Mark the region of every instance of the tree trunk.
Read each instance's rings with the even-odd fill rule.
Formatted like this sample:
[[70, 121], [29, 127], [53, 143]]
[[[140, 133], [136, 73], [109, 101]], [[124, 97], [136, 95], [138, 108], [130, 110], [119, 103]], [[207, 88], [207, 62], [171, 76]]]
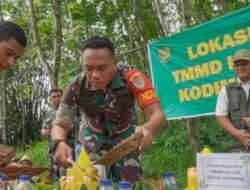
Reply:
[[183, 30], [189, 28], [190, 26], [190, 19], [188, 15], [187, 10], [189, 10], [188, 4], [187, 4], [188, 2], [184, 0], [181, 0], [181, 10], [182, 26]]
[[1, 113], [1, 124], [0, 122], [1, 128], [1, 137], [4, 142], [8, 141], [7, 140], [7, 125], [6, 120], [7, 114], [6, 116], [7, 110], [7, 103], [6, 98], [7, 100], [6, 94], [6, 90], [4, 80], [5, 82], [5, 73], [1, 74], [1, 85], [0, 89], [1, 95], [0, 93], [0, 98], [1, 104], [0, 102], [1, 107], [0, 111]]
[[140, 6], [138, 6], [138, 2], [140, 1], [136, 2], [135, 0], [131, 0], [132, 10], [135, 17], [136, 23], [138, 27], [139, 36], [140, 38], [138, 38], [139, 42], [141, 38], [142, 36], [143, 41], [143, 45], [148, 43], [148, 38], [144, 29], [145, 28], [144, 25], [143, 21], [141, 19], [140, 10]]
[[[67, 11], [69, 19], [69, 31], [72, 31], [74, 27], [74, 25], [72, 13], [70, 9], [68, 8], [67, 9]], [[69, 7], [70, 3], [70, 1], [68, 0], [65, 1], [67, 8], [68, 6]]]
[[162, 10], [160, 9], [158, 0], [154, 0], [153, 3], [156, 9], [157, 15], [156, 13], [158, 20], [159, 18], [159, 21], [162, 27], [163, 32], [165, 37], [168, 36], [169, 36], [169, 31], [168, 33], [167, 27], [164, 20], [163, 13], [162, 15]]
[[21, 102], [22, 116], [21, 124], [22, 128], [22, 150], [25, 150], [26, 141], [25, 128], [25, 110], [23, 102]]
[[[6, 100], [6, 95], [5, 80], [5, 72], [3, 72], [0, 77], [1, 77], [0, 80], [1, 84], [0, 82], [0, 118], [1, 136], [0, 138], [6, 142], [7, 137], [6, 122], [6, 109], [7, 111], [6, 105], [7, 107]], [[0, 20], [3, 21], [3, 15], [2, 8], [2, 4], [0, 4]]]
[[187, 18], [183, 18], [186, 13], [186, 17], [190, 18], [186, 20], [188, 20], [189, 21], [185, 24], [188, 24], [190, 28], [191, 24], [191, 22], [190, 21], [192, 17], [197, 25], [198, 24], [203, 23], [202, 18], [199, 14], [199, 13], [197, 14], [195, 10], [197, 6], [198, 6], [196, 0], [195, 3], [194, 8], [192, 5], [190, 1], [180, 0], [180, 3], [178, 0], [174, 0], [174, 3], [177, 5], [179, 13], [181, 17], [182, 22], [183, 21]]
[[[187, 130], [189, 138], [190, 144], [190, 150], [193, 155], [195, 155], [196, 151], [196, 147], [195, 132], [195, 126], [192, 118], [188, 118], [187, 120], [186, 118], [187, 126]], [[183, 29], [187, 29], [189, 26], [189, 20], [186, 10], [188, 10], [188, 6], [186, 1], [185, 0], [181, 0], [181, 4], [182, 20], [182, 27]]]
[[[139, 45], [139, 47], [143, 46], [148, 43], [148, 37], [147, 37], [144, 24], [140, 14], [141, 14], [140, 6], [135, 0], [131, 0], [132, 11], [135, 17], [136, 24], [138, 28], [138, 35], [136, 35], [137, 41]], [[143, 51], [141, 51], [142, 55], [142, 57], [147, 57], [146, 53]], [[132, 33], [131, 40], [134, 35], [135, 35], [134, 32], [130, 31], [131, 35]], [[133, 41], [129, 42], [131, 43], [131, 44], [135, 42]], [[137, 60], [136, 63], [139, 63], [139, 60]], [[136, 56], [134, 57], [138, 59], [138, 56]], [[135, 60], [134, 58], [133, 62]], [[135, 48], [135, 45], [134, 46]]]
[[62, 38], [62, 34], [61, 17], [61, 13], [60, 8], [61, 10], [61, 5], [60, 0], [52, 0], [53, 4], [54, 20], [54, 31], [55, 35], [54, 40], [54, 52], [53, 57], [52, 72], [53, 78], [51, 78], [51, 85], [53, 88], [57, 88], [58, 86], [58, 74], [60, 66], [61, 58], [61, 54]]
[[201, 22], [206, 22], [206, 21], [210, 20], [210, 16], [208, 15], [206, 10], [204, 6], [205, 1], [203, 0], [195, 0], [195, 6], [198, 11], [198, 12], [197, 16], [201, 18], [200, 19], [203, 21]]
[[58, 75], [55, 73], [50, 72], [49, 75], [50, 81], [50, 85], [52, 89], [59, 87], [58, 86]]
[[58, 72], [60, 67], [61, 57], [62, 34], [61, 22], [60, 1], [58, 0], [52, 0], [54, 17], [54, 31], [55, 35], [54, 39], [53, 60], [48, 62], [52, 62], [52, 64], [50, 67], [49, 65], [45, 58], [44, 53], [42, 48], [37, 25], [37, 20], [35, 15], [34, 6], [33, 0], [29, 0], [29, 9], [31, 17], [31, 26], [34, 42], [39, 59], [39, 60], [45, 71], [45, 72], [49, 77], [51, 88], [57, 88], [58, 86]]
[[196, 153], [196, 146], [197, 148], [195, 137], [195, 126], [193, 120], [193, 118], [189, 118], [187, 119], [186, 120], [187, 124], [187, 128], [190, 144], [190, 150], [193, 155], [197, 154]]
[[[119, 1], [118, 0], [114, 0], [114, 2], [116, 5], [118, 9], [118, 11], [121, 17], [123, 25], [124, 25], [125, 30], [127, 33], [129, 38], [129, 42], [128, 46], [131, 51], [134, 47], [133, 42], [133, 32], [131, 31], [131, 27], [130, 27], [127, 19], [123, 11], [123, 8], [119, 5]], [[133, 54], [130, 54], [131, 61], [130, 65], [131, 63], [133, 67], [134, 65], [134, 58]]]
[[223, 14], [227, 14], [229, 11], [229, 9], [228, 5], [227, 0], [221, 0], [220, 2], [223, 12]]

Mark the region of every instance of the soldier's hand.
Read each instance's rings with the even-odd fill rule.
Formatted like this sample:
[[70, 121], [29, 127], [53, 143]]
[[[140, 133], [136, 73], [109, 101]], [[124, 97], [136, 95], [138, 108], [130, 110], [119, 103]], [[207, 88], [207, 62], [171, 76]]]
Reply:
[[138, 148], [139, 151], [142, 151], [147, 148], [152, 144], [153, 136], [152, 132], [146, 128], [142, 126], [137, 126], [136, 129], [136, 133], [142, 133], [143, 136], [142, 139], [141, 143]]
[[51, 133], [49, 129], [47, 129], [45, 134], [46, 138], [50, 139], [50, 135]]
[[75, 128], [73, 124], [70, 125], [70, 130], [69, 131], [71, 132], [75, 131]]
[[249, 150], [250, 144], [250, 133], [244, 130], [238, 130], [237, 138], [240, 140], [247, 150], [248, 148]]
[[250, 117], [243, 117], [242, 119], [246, 122], [247, 126], [250, 127]]
[[72, 160], [73, 156], [72, 158], [72, 150], [66, 143], [62, 141], [63, 142], [58, 143], [57, 148], [56, 146], [55, 155], [54, 153], [55, 158], [54, 158], [57, 163], [62, 166], [67, 166], [65, 167], [71, 166], [71, 163], [67, 160]]
[[42, 129], [41, 132], [42, 136], [47, 139], [51, 138], [50, 137], [50, 129]]
[[0, 165], [7, 161], [11, 160], [15, 155], [15, 150], [11, 147], [9, 147], [5, 145], [0, 145]]

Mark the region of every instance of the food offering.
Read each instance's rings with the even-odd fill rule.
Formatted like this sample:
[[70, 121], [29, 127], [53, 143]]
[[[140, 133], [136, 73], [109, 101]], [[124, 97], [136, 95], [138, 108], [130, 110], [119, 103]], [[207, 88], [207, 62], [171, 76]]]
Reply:
[[82, 149], [78, 160], [76, 163], [72, 163], [72, 167], [67, 169], [66, 173], [66, 177], [62, 180], [61, 181], [61, 189], [64, 190], [73, 190], [80, 189], [85, 187], [89, 190], [95, 190], [97, 189], [99, 185], [98, 176], [97, 177], [98, 170], [94, 167], [92, 165], [89, 158], [84, 149]]

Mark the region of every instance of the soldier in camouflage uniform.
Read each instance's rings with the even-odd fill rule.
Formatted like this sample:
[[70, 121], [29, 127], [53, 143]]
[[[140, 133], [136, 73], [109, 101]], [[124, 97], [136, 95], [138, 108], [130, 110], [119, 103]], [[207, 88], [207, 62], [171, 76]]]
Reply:
[[229, 84], [225, 87], [223, 87], [217, 99], [216, 112], [217, 119], [221, 125], [225, 130], [229, 132], [230, 136], [229, 144], [232, 152], [250, 152], [250, 50], [244, 49], [236, 51], [233, 57], [234, 64], [234, 68], [236, 72], [237, 76], [237, 81]]
[[[46, 139], [47, 139], [50, 144], [50, 134], [54, 119], [55, 119], [58, 108], [59, 107], [61, 98], [62, 98], [63, 92], [61, 89], [52, 89], [50, 92], [50, 96], [51, 106], [47, 112], [46, 111], [45, 117], [42, 124], [41, 135]], [[65, 167], [60, 167], [54, 160], [54, 152], [49, 150], [48, 161], [49, 159], [49, 178], [54, 181], [58, 181], [60, 177], [61, 176], [65, 176], [66, 172], [66, 171]], [[72, 147], [74, 147], [75, 136], [74, 133], [69, 133], [68, 136], [67, 143]]]
[[[60, 164], [69, 165], [69, 160], [72, 155], [72, 150], [66, 143], [66, 135], [78, 109], [80, 109], [86, 126], [81, 132], [84, 140], [82, 141], [85, 149], [93, 162], [95, 160], [126, 138], [136, 132], [143, 134], [142, 141], [138, 148], [141, 151], [150, 146], [154, 135], [166, 124], [166, 119], [160, 105], [160, 102], [150, 81], [139, 71], [135, 69], [131, 69], [127, 66], [123, 65], [118, 65], [118, 61], [115, 56], [113, 44], [109, 39], [102, 37], [94, 37], [87, 40], [84, 45], [82, 57], [83, 63], [83, 72], [78, 75], [72, 83], [70, 83], [66, 89], [53, 126], [51, 134], [51, 138], [53, 139], [56, 159]], [[139, 153], [132, 153], [117, 162], [110, 167], [106, 167], [108, 178], [113, 178], [113, 181], [127, 180], [133, 182], [139, 181], [142, 171], [140, 166]], [[137, 126], [135, 115], [135, 100], [148, 117], [148, 121], [143, 125]]]

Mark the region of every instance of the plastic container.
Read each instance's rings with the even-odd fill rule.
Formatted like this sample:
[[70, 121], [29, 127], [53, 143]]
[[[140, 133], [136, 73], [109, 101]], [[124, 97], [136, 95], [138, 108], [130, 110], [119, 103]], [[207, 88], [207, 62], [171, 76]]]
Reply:
[[119, 190], [132, 190], [132, 183], [128, 181], [120, 181], [118, 184]]
[[100, 186], [99, 190], [113, 190], [112, 181], [108, 179], [102, 179], [100, 182]]
[[1, 173], [0, 174], [0, 190], [5, 190], [7, 187], [6, 182], [8, 179], [8, 178], [5, 174]]
[[193, 167], [189, 167], [191, 168], [188, 168], [187, 177], [188, 175], [188, 190], [198, 190], [198, 177], [197, 168]]
[[0, 175], [0, 190], [5, 190], [5, 185], [4, 180]]
[[30, 182], [30, 176], [26, 175], [22, 175], [19, 177], [19, 181], [16, 188], [14, 189], [17, 190], [33, 190], [33, 188]]
[[176, 178], [176, 176], [174, 172], [165, 172], [161, 174], [163, 186], [164, 186], [164, 190], [177, 190], [179, 189], [178, 184]]

